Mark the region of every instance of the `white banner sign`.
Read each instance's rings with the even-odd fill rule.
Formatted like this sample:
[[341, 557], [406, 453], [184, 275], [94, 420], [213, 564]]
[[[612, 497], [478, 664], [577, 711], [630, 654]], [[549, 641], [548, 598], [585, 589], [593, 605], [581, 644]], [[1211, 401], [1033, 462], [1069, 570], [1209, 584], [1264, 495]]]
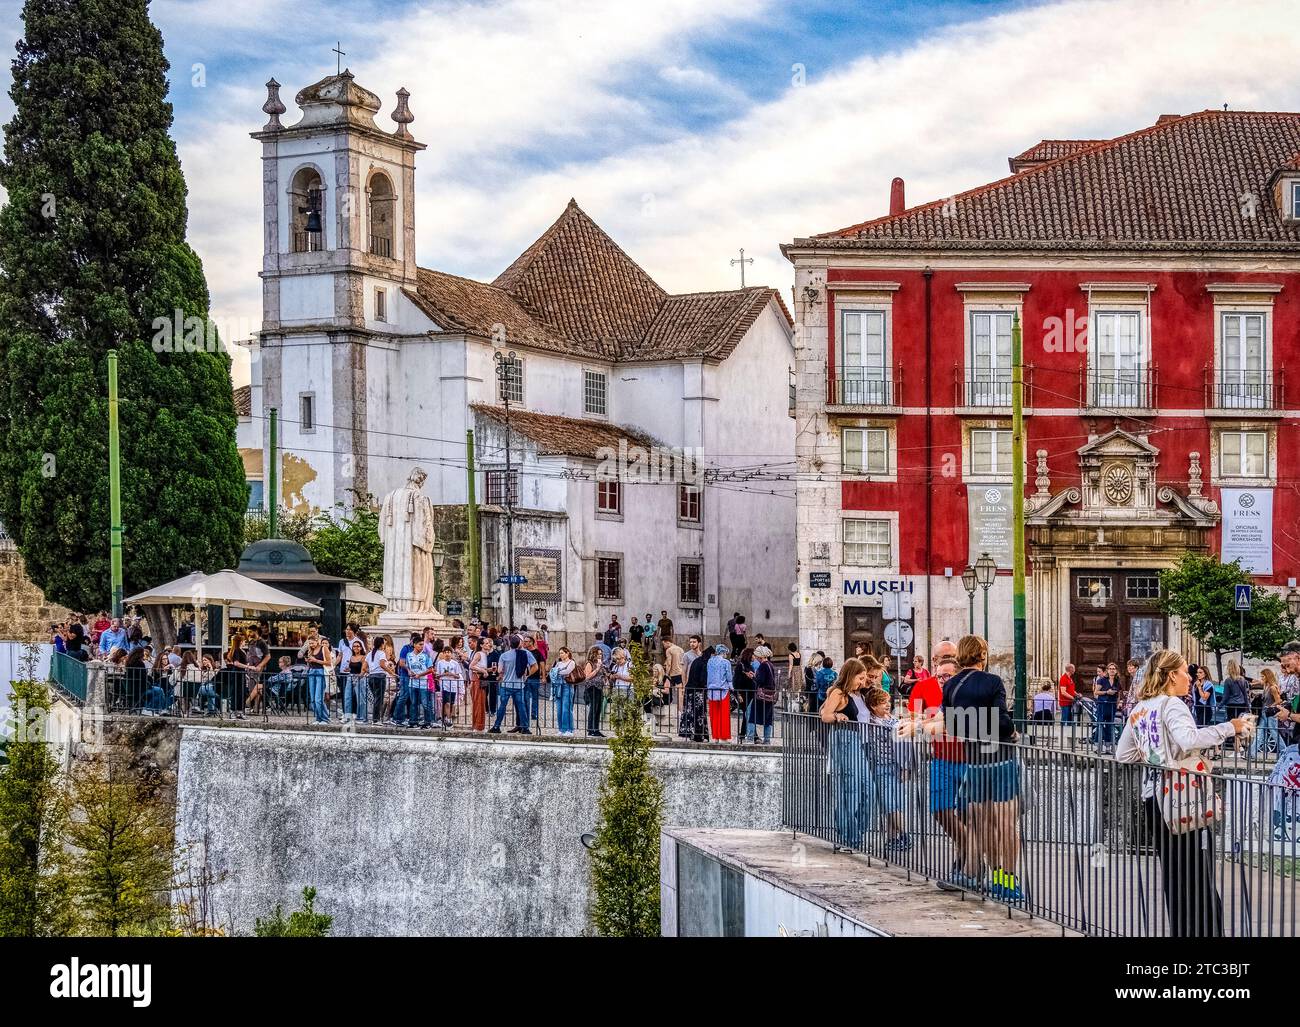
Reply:
[[1270, 576], [1273, 572], [1273, 560], [1272, 489], [1244, 489], [1222, 488], [1221, 495], [1223, 512], [1221, 558], [1225, 564], [1239, 558], [1243, 570], [1255, 576]]

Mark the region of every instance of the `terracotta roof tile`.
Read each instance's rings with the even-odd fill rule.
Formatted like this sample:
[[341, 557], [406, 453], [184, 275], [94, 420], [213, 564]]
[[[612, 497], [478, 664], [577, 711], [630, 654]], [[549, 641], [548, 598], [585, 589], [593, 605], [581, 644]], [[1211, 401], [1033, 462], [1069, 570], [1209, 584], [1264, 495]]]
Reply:
[[[510, 428], [536, 443], [539, 455], [566, 455], [597, 460], [599, 450], [606, 448], [617, 451], [621, 442], [645, 448], [658, 445], [657, 440], [641, 431], [598, 420], [565, 417], [512, 409], [510, 413]], [[504, 407], [477, 403], [469, 405], [477, 415], [490, 418], [500, 424], [505, 424]]]
[[1173, 119], [1075, 152], [957, 196], [797, 242], [793, 245], [874, 249], [938, 248], [979, 250], [998, 249], [1184, 251], [1293, 251], [1300, 243], [1300, 226], [1283, 222], [1271, 198], [1269, 179], [1300, 150], [1300, 113], [1207, 111]]
[[585, 358], [624, 362], [687, 358], [725, 359], [771, 300], [776, 302], [789, 326], [794, 322], [776, 290], [764, 287], [669, 296], [609, 238], [572, 200], [560, 218], [491, 284], [419, 268], [415, 290], [404, 290], [411, 301], [444, 331], [464, 331], [491, 339], [504, 330], [506, 342]]
[[1043, 140], [1021, 153], [1008, 159], [1011, 171], [1017, 173], [1030, 167], [1076, 153], [1083, 149], [1099, 144], [1106, 140]]
[[235, 410], [237, 417], [246, 417], [251, 416], [251, 385], [245, 385], [234, 389], [233, 392]]
[[667, 295], [572, 199], [558, 220], [492, 283], [510, 294], [523, 306], [573, 340], [583, 342], [602, 340], [629, 342], [641, 339]]

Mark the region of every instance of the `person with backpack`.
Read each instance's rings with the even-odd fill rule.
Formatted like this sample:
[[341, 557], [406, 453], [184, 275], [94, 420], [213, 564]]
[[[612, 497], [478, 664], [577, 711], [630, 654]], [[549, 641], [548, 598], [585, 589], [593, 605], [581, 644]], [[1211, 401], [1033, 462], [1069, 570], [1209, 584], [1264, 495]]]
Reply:
[[587, 736], [601, 738], [605, 737], [600, 728], [606, 681], [606, 657], [599, 647], [593, 645], [589, 651], [582, 672], [582, 681], [585, 686], [585, 701], [587, 705]]
[[499, 663], [501, 670], [501, 695], [494, 724], [488, 733], [500, 734], [507, 706], [513, 703], [516, 715], [516, 724], [508, 733], [531, 734], [527, 705], [525, 701], [524, 690], [530, 669], [537, 663], [534, 657], [524, 648], [519, 635], [510, 635], [508, 648], [502, 653]]

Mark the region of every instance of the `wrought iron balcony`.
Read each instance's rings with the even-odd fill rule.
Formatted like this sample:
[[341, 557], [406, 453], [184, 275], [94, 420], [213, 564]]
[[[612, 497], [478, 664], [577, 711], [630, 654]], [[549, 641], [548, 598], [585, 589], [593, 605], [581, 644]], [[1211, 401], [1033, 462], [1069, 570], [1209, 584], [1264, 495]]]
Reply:
[[873, 409], [901, 407], [901, 376], [889, 377], [870, 377], [859, 374], [831, 376], [828, 383], [828, 402], [831, 407], [869, 408]]
[[1080, 381], [1081, 407], [1100, 410], [1151, 410], [1155, 408], [1157, 385], [1155, 368], [1143, 368], [1131, 370], [1107, 371], [1091, 369], [1082, 371]]
[[1205, 374], [1205, 406], [1207, 410], [1228, 412], [1243, 411], [1272, 412], [1280, 411], [1284, 407], [1283, 394], [1283, 372], [1275, 374], [1270, 371], [1252, 371], [1229, 374], [1221, 370], [1217, 374], [1208, 368]]

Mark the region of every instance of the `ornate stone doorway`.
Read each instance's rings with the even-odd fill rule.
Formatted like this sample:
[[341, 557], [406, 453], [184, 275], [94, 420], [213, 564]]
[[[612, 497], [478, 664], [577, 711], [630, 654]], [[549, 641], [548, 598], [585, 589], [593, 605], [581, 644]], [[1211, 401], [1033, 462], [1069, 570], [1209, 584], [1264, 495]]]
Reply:
[[1187, 494], [1158, 484], [1159, 451], [1147, 438], [1117, 429], [1092, 437], [1078, 451], [1079, 481], [1053, 494], [1045, 450], [1039, 450], [1035, 494], [1027, 499], [1026, 532], [1030, 561], [1029, 610], [1030, 632], [1029, 670], [1032, 677], [1058, 677], [1067, 661], [1075, 663], [1080, 680], [1090, 682], [1098, 663], [1117, 662], [1122, 669], [1126, 659], [1163, 646], [1181, 648], [1181, 637], [1158, 610], [1158, 572], [1176, 563], [1185, 552], [1208, 552], [1208, 531], [1220, 520], [1217, 504], [1203, 496], [1199, 453], [1190, 454]]

